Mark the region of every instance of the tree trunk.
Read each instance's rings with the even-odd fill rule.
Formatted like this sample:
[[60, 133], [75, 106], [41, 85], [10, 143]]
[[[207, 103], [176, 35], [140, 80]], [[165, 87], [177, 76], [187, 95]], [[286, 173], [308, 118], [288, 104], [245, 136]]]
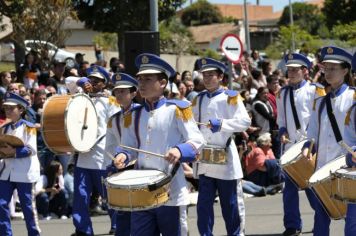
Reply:
[[19, 44], [15, 41], [14, 40], [15, 50], [15, 66], [17, 74], [17, 82], [23, 82], [23, 76], [24, 76], [22, 71], [21, 70], [21, 64], [23, 64], [25, 59], [25, 49]]

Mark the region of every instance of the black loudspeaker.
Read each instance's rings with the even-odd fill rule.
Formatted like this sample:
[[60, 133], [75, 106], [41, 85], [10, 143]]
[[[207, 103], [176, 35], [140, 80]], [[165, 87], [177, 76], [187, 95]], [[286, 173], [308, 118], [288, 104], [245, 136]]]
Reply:
[[133, 76], [135, 76], [138, 70], [135, 65], [135, 59], [139, 54], [144, 53], [150, 53], [158, 55], [160, 54], [159, 36], [159, 32], [149, 31], [126, 31], [124, 40], [125, 46], [125, 72]]

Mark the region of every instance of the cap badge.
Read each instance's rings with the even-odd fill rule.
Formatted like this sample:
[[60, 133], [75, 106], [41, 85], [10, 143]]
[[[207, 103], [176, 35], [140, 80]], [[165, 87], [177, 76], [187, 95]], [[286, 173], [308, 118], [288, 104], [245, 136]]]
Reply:
[[119, 74], [117, 74], [115, 78], [117, 80], [115, 81], [120, 81], [121, 79], [121, 75]]
[[328, 49], [327, 47], [327, 53], [329, 54], [333, 54], [333, 48], [329, 47]]
[[141, 60], [141, 61], [143, 64], [147, 64], [149, 62], [149, 58], [147, 56], [143, 56]]
[[293, 59], [293, 55], [291, 54], [289, 54], [288, 57], [289, 60], [292, 60]]
[[208, 64], [207, 63], [206, 59], [202, 59], [201, 64], [202, 62], [202, 65]]

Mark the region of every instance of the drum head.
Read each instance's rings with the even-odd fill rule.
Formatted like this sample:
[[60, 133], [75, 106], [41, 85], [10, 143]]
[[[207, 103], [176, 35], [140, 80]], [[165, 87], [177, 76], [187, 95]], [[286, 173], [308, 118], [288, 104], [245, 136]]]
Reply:
[[342, 155], [331, 161], [326, 164], [314, 173], [309, 180], [310, 184], [313, 184], [324, 179], [325, 179], [330, 176], [330, 173], [335, 173], [335, 171], [339, 169], [346, 164], [345, 156], [343, 155]]
[[65, 122], [66, 132], [68, 140], [74, 149], [79, 152], [84, 152], [88, 151], [93, 147], [97, 140], [98, 126], [98, 120], [95, 105], [87, 95], [81, 94], [77, 94], [72, 97], [69, 102], [66, 109]]
[[158, 170], [126, 170], [128, 171], [121, 172], [113, 175], [107, 178], [106, 181], [109, 185], [123, 188], [147, 186], [149, 184], [157, 183], [158, 182], [163, 179], [167, 175], [163, 172]]
[[335, 174], [338, 176], [341, 176], [345, 178], [352, 179], [356, 179], [356, 169], [352, 168], [343, 168], [336, 170]]
[[281, 157], [280, 161], [282, 166], [292, 161], [298, 157], [301, 152], [304, 145], [307, 141], [308, 140], [303, 140], [301, 141], [296, 143], [285, 152]]

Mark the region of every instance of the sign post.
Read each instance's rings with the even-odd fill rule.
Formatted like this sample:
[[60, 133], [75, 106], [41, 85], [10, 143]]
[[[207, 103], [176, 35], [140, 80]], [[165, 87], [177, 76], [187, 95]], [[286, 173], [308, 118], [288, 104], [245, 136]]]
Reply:
[[228, 66], [229, 68], [229, 89], [232, 89], [232, 70], [233, 64], [235, 64], [239, 63], [243, 53], [243, 46], [241, 41], [237, 35], [233, 34], [226, 34], [222, 39], [220, 43], [220, 47], [222, 51], [230, 62]]

